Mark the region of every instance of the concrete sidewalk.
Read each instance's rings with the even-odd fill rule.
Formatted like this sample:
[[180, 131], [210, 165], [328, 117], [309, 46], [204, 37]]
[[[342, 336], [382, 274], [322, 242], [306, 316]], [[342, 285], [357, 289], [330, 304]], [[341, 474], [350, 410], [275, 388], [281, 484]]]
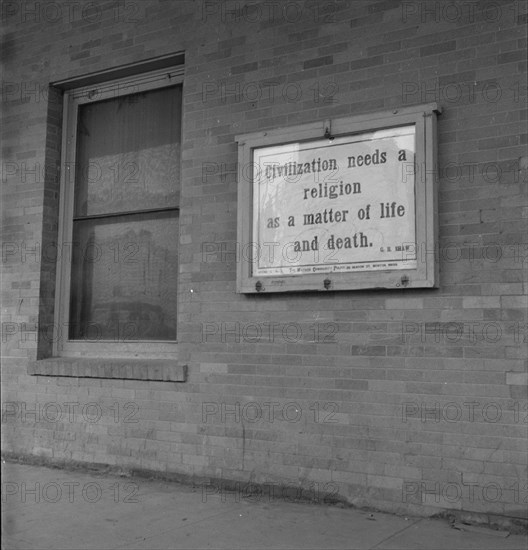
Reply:
[[48, 549], [264, 549], [421, 549], [486, 549], [525, 550], [528, 546], [528, 537], [524, 535], [511, 535], [482, 528], [472, 531], [453, 529], [447, 521], [404, 517], [332, 506], [288, 502], [264, 495], [252, 498], [242, 498], [235, 493], [220, 493], [212, 487], [193, 487], [162, 481], [120, 477], [112, 475], [63, 470], [4, 462], [2, 484], [2, 548], [7, 550]]

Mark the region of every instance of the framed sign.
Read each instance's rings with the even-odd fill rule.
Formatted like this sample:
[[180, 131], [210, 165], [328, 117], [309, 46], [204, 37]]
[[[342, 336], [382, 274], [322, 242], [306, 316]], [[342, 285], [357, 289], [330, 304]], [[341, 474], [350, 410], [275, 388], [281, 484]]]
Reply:
[[241, 293], [316, 290], [348, 290], [374, 288], [411, 288], [436, 286], [438, 275], [433, 253], [437, 232], [436, 195], [434, 171], [436, 164], [436, 115], [440, 112], [436, 103], [372, 115], [353, 117], [239, 136], [238, 229], [239, 258], [236, 290]]

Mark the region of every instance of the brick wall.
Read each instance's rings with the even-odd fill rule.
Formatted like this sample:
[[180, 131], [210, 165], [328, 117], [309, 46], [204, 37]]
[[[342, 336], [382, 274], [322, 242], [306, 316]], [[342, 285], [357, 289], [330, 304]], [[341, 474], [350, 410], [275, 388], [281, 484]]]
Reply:
[[[287, 3], [141, 0], [58, 2], [6, 1], [2, 6], [3, 31], [2, 164], [3, 219], [2, 282], [2, 343], [3, 451], [70, 461], [93, 462], [208, 478], [292, 486], [387, 510], [429, 514], [448, 509], [519, 519], [526, 513], [527, 451], [526, 142], [526, 1], [491, 2], [297, 1]], [[52, 82], [180, 51], [185, 51], [179, 301], [179, 355], [190, 371], [186, 383], [27, 375], [27, 365], [37, 357], [49, 357], [56, 267], [51, 246], [57, 239], [61, 104]], [[440, 283], [439, 289], [244, 296], [236, 294], [236, 135], [354, 114], [361, 114], [435, 101], [445, 109], [438, 122], [439, 247]]]

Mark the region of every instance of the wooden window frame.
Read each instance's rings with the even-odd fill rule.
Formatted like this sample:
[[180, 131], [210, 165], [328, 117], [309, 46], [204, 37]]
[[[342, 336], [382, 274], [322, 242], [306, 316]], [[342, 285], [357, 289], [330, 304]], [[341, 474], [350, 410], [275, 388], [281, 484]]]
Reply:
[[[62, 151], [58, 235], [59, 251], [66, 252], [65, 245], [72, 242], [73, 230], [74, 195], [74, 175], [67, 172], [75, 168], [77, 137], [77, 120], [79, 106], [119, 97], [183, 84], [184, 65], [176, 65], [148, 72], [101, 82], [99, 78], [94, 78], [94, 83], [77, 87], [65, 88], [63, 102]], [[53, 344], [53, 357], [76, 357], [139, 358], [143, 357], [158, 358], [177, 358], [177, 341], [158, 341], [70, 340], [68, 328], [71, 281], [71, 259], [72, 253], [70, 248], [69, 254], [59, 253], [57, 272], [55, 300], [55, 316]], [[183, 95], [181, 108], [183, 112]]]

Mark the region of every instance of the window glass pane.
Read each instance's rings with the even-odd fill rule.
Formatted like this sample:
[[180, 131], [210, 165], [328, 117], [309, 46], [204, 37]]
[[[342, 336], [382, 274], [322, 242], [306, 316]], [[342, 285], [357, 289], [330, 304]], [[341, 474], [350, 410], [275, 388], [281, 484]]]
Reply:
[[181, 122], [181, 86], [174, 86], [78, 106], [77, 145], [75, 179], [75, 216], [82, 216], [118, 212], [132, 211], [178, 205], [179, 194]]
[[74, 221], [70, 310], [70, 339], [90, 341], [100, 339], [118, 342], [136, 340], [176, 340], [176, 330], [178, 257], [177, 253], [178, 233], [178, 215], [174, 212], [138, 214], [99, 219]]

